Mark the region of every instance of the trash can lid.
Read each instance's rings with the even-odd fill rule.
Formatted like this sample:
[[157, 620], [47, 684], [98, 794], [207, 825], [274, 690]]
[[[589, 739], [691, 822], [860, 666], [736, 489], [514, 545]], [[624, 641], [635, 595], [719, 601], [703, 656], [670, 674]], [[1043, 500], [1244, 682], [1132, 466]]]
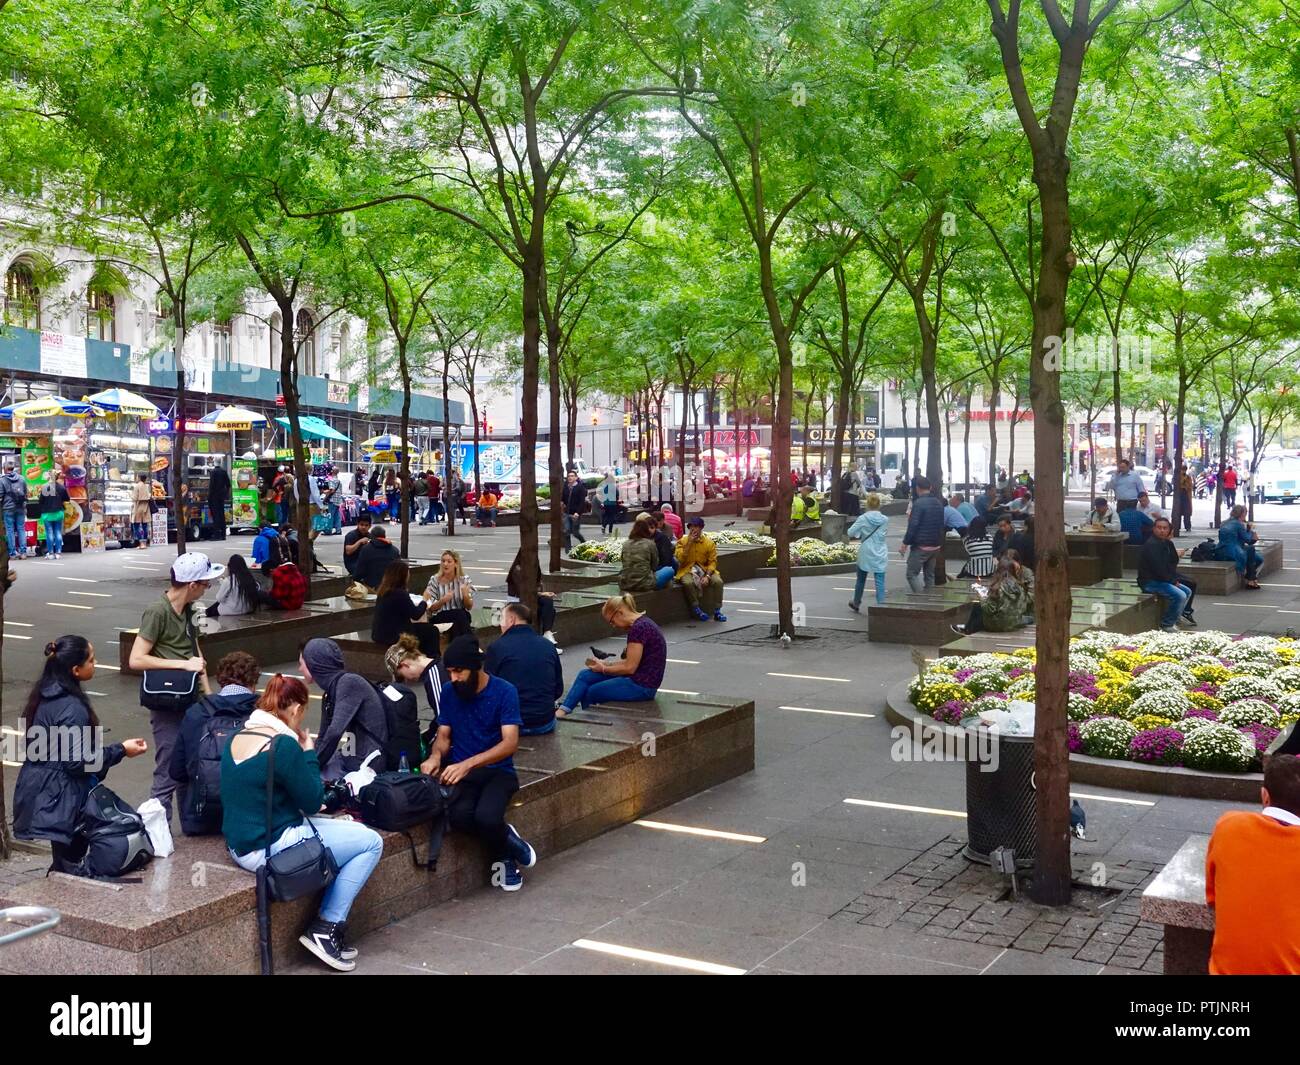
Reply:
[[1012, 700], [1005, 703], [1005, 708], [994, 708], [963, 719], [961, 723], [967, 730], [983, 727], [1005, 739], [1032, 739], [1034, 735], [1035, 721], [1035, 704], [1031, 702]]

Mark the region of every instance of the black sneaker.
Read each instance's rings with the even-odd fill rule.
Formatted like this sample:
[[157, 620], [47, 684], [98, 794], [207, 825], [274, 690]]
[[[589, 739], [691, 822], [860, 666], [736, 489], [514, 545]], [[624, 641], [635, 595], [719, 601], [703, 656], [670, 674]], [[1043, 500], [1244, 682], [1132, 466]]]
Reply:
[[348, 972], [356, 968], [355, 961], [343, 957], [338, 925], [318, 918], [311, 925], [305, 933], [299, 937], [299, 942], [325, 964], [339, 971]]
[[345, 960], [349, 961], [354, 959], [358, 956], [359, 952], [355, 947], [347, 945], [346, 940], [348, 932], [348, 927], [346, 922], [340, 922], [337, 927], [337, 937], [340, 947], [340, 956]]

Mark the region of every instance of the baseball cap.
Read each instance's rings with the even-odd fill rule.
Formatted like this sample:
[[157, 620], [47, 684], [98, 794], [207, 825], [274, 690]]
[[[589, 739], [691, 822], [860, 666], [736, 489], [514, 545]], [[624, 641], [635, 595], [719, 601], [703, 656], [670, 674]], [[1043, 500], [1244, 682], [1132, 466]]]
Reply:
[[222, 565], [214, 565], [205, 554], [197, 552], [187, 552], [176, 559], [171, 568], [171, 576], [174, 581], [184, 584], [199, 581], [215, 580], [225, 572], [226, 567]]
[[705, 524], [703, 518], [697, 516], [689, 519], [686, 523], [688, 527], [696, 526], [703, 528]]

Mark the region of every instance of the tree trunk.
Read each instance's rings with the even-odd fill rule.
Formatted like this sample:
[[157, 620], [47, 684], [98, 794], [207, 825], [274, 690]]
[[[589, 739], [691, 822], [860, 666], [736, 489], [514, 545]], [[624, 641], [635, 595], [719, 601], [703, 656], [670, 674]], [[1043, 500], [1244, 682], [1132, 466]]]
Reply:
[[176, 403], [175, 442], [172, 458], [172, 497], [177, 536], [177, 556], [187, 551], [186, 536], [187, 528], [184, 516], [185, 451], [186, 423], [187, 384], [184, 366], [184, 346], [186, 339], [186, 328], [179, 301], [173, 300], [174, 320], [176, 331], [174, 356], [176, 368]]
[[[914, 474], [921, 474], [920, 457], [920, 446], [921, 440], [920, 423], [922, 399], [922, 394], [918, 392], [914, 404], [914, 419], [916, 427], [916, 434], [913, 444], [912, 468]], [[929, 433], [934, 431], [932, 424], [927, 429], [927, 440]]]
[[[1161, 471], [1168, 464], [1169, 454], [1169, 431], [1170, 425], [1168, 404], [1166, 403], [1162, 410], [1163, 419], [1162, 430], [1162, 447], [1159, 461]], [[1160, 504], [1162, 511], [1165, 506], [1165, 495], [1162, 491]], [[1169, 479], [1166, 475], [1165, 482]]]
[[[550, 488], [549, 571], [553, 573], [561, 570], [561, 552], [563, 544], [562, 517], [559, 501], [562, 495], [565, 478], [561, 453], [560, 428], [560, 346], [563, 338], [557, 316], [546, 324], [548, 368], [549, 426], [549, 484]], [[536, 610], [535, 602], [530, 608]]]
[[989, 429], [990, 445], [988, 469], [988, 483], [996, 485], [997, 449], [998, 445], [997, 418], [1001, 395], [1001, 373], [1000, 360], [995, 361], [992, 375], [988, 407], [989, 415]]
[[[450, 419], [449, 406], [447, 400], [449, 385], [451, 358], [450, 347], [444, 347], [443, 354], [442, 381], [442, 389], [444, 412], [443, 426], [444, 442], [444, 461], [443, 492], [446, 498], [446, 524], [447, 534], [454, 536], [457, 516], [456, 505], [456, 494], [453, 490], [452, 480]], [[521, 458], [521, 479], [523, 475], [523, 467], [527, 465], [527, 457], [525, 453]], [[524, 508], [521, 497], [521, 528], [523, 523], [522, 513]]]
[[400, 427], [400, 436], [403, 444], [401, 464], [399, 470], [399, 488], [402, 494], [400, 502], [401, 524], [400, 550], [403, 558], [409, 558], [410, 518], [410, 507], [407, 502], [410, 497], [410, 412], [412, 393], [412, 383], [407, 351], [407, 337], [396, 335], [399, 359], [399, 369], [402, 380], [403, 396]]
[[276, 299], [282, 318], [280, 383], [285, 402], [292, 451], [297, 505], [295, 509], [295, 521], [299, 543], [299, 566], [306, 583], [306, 599], [311, 600], [311, 592], [314, 552], [311, 540], [310, 499], [307, 480], [311, 474], [301, 430], [298, 388], [297, 347], [297, 331], [291, 298]]
[[[1009, 414], [1008, 458], [1007, 469], [1009, 479], [1014, 476], [1016, 435], [1015, 429], [1018, 422], [1021, 400], [1021, 393], [1018, 387], [1014, 393], [1013, 406]], [[996, 474], [994, 480], [996, 486]]]
[[[1066, 716], [1071, 603], [1063, 513], [1062, 442], [1064, 435], [1064, 410], [1061, 402], [1059, 373], [1047, 367], [1044, 357], [1031, 357], [1031, 403], [1035, 421], [1033, 438], [1036, 481], [1035, 557], [1036, 685], [1035, 769], [1037, 781], [1037, 857], [1031, 894], [1037, 902], [1054, 905], [1066, 904], [1070, 897], [1069, 779]], [[1035, 160], [1035, 181], [1039, 190], [1042, 225], [1039, 285], [1035, 307], [1031, 353], [1045, 353], [1051, 337], [1065, 336], [1065, 309], [1070, 272], [1071, 234], [1068, 193], [1068, 162], [1062, 145], [1048, 158]]]
[[481, 428], [476, 401], [471, 389], [471, 409], [473, 429], [472, 434], [473, 460], [473, 475], [476, 494], [482, 491], [479, 452], [481, 437]]
[[832, 450], [832, 496], [836, 510], [845, 513], [845, 496], [841, 485], [844, 469], [844, 436], [848, 424], [849, 402], [853, 382], [851, 374], [841, 368], [839, 384], [835, 397], [834, 440]]
[[[566, 386], [566, 394], [568, 415], [567, 428], [567, 439], [568, 461], [572, 462], [576, 461], [577, 446], [578, 396], [577, 384]], [[594, 462], [594, 434], [593, 436], [593, 464]]]
[[1184, 498], [1180, 491], [1180, 476], [1184, 466], [1184, 437], [1183, 428], [1185, 424], [1188, 383], [1182, 362], [1181, 339], [1180, 332], [1175, 332], [1175, 349], [1179, 367], [1179, 380], [1174, 424], [1177, 440], [1175, 447], [1172, 519], [1174, 535], [1178, 535], [1181, 528], [1185, 508], [1190, 508], [1190, 498]]
[[[522, 335], [523, 375], [521, 385], [521, 475], [520, 542], [519, 597], [536, 616], [540, 571], [538, 551], [538, 516], [536, 489], [536, 452], [541, 326], [542, 279], [544, 270], [544, 246], [536, 239], [524, 257], [522, 267]], [[559, 496], [553, 490], [551, 504], [553, 513], [558, 513]]]
[[770, 521], [776, 543], [778, 631], [781, 635], [793, 638], [794, 632], [791, 568], [789, 549], [792, 488], [789, 473], [791, 454], [791, 431], [793, 388], [793, 354], [789, 334], [779, 307], [779, 299], [772, 269], [771, 247], [760, 243], [760, 283], [778, 356], [778, 395], [773, 417], [771, 459], [773, 496]]
[[1086, 434], [1089, 446], [1089, 504], [1091, 508], [1091, 501], [1096, 498], [1096, 479], [1097, 475], [1096, 452], [1092, 429], [1094, 413], [1090, 409], [1086, 412], [1088, 418]]
[[[1115, 462], [1117, 467], [1120, 460], [1124, 454], [1122, 448], [1122, 428], [1123, 424], [1121, 400], [1120, 357], [1120, 343], [1118, 334], [1111, 336], [1111, 355], [1113, 363], [1112, 374], [1112, 399], [1114, 411]], [[1130, 459], [1135, 463], [1130, 449]]]
[[[952, 424], [951, 415], [952, 411], [945, 406], [942, 416], [943, 422], [942, 427], [944, 436], [946, 472], [949, 478], [953, 478], [952, 445]], [[936, 494], [940, 494], [941, 488], [940, 483], [932, 481]], [[941, 493], [945, 496], [949, 494], [946, 490]], [[951, 482], [946, 487], [951, 488]]]
[[899, 398], [901, 425], [903, 436], [902, 461], [905, 468], [903, 472], [910, 477], [917, 472], [910, 463], [907, 408], [907, 404], [900, 391]]
[[1225, 418], [1220, 438], [1218, 452], [1218, 473], [1216, 477], [1214, 518], [1213, 527], [1217, 529], [1222, 525], [1222, 512], [1223, 496], [1222, 477], [1226, 461], [1228, 434], [1230, 430], [1230, 421]]
[[973, 387], [968, 385], [965, 395], [965, 420], [963, 441], [964, 453], [964, 475], [968, 493], [974, 481], [971, 470], [970, 447], [971, 405], [973, 397]]

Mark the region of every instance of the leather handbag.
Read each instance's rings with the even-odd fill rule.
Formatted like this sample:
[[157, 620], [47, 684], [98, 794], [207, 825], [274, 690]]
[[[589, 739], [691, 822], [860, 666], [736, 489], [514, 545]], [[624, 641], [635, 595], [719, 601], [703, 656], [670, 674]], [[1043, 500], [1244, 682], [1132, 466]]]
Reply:
[[266, 881], [271, 897], [277, 901], [286, 902], [324, 890], [333, 882], [338, 873], [338, 865], [332, 853], [324, 843], [312, 822], [302, 814], [312, 830], [312, 836], [290, 846], [272, 856], [270, 852], [271, 842], [271, 823], [274, 786], [274, 764], [275, 736], [267, 746], [266, 835], [265, 849], [267, 856], [265, 864]]

